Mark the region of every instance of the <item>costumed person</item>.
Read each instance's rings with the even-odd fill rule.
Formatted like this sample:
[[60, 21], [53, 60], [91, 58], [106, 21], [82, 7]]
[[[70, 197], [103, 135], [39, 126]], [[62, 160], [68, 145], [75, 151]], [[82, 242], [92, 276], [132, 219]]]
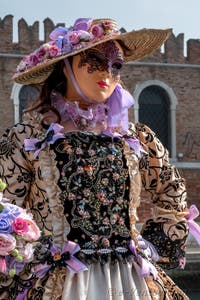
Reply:
[[[20, 268], [14, 263], [10, 266], [10, 256], [17, 254], [8, 252], [0, 275], [0, 299], [51, 299], [76, 300], [189, 299], [165, 273], [163, 268], [183, 267], [185, 260], [185, 246], [188, 233], [186, 195], [185, 182], [175, 167], [169, 164], [167, 151], [151, 129], [144, 125], [130, 123], [128, 119], [128, 110], [133, 104], [133, 98], [120, 82], [120, 73], [125, 62], [141, 59], [160, 47], [171, 34], [171, 30], [146, 29], [121, 33], [115, 20], [82, 18], [77, 20], [71, 28], [57, 27], [50, 35], [50, 40], [21, 61], [14, 76], [15, 82], [26, 85], [40, 84], [41, 90], [37, 103], [24, 114], [23, 121], [5, 132], [1, 140], [1, 158], [0, 173], [2, 181], [6, 186], [4, 193], [4, 201], [23, 208], [32, 215], [41, 232], [41, 236], [34, 241], [34, 252], [29, 260]], [[141, 182], [152, 198], [153, 217], [145, 222], [141, 232], [136, 229], [137, 209], [140, 203]], [[7, 244], [1, 240], [0, 249]]]

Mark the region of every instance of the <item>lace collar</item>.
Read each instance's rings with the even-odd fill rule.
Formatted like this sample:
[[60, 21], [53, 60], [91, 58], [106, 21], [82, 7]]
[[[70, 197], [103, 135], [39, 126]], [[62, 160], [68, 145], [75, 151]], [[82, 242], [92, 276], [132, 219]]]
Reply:
[[108, 108], [107, 104], [103, 103], [91, 104], [87, 109], [83, 109], [79, 107], [79, 103], [75, 100], [74, 102], [65, 100], [63, 96], [57, 92], [53, 92], [51, 96], [52, 105], [57, 109], [61, 117], [61, 121], [71, 120], [75, 126], [76, 127], [81, 130], [91, 130], [97, 126], [99, 124], [104, 126], [105, 128], [107, 121], [107, 116]]

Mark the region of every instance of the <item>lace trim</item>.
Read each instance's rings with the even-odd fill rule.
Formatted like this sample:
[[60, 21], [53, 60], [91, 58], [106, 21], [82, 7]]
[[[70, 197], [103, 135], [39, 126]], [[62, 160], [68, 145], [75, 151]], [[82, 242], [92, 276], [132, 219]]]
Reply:
[[57, 184], [59, 177], [59, 172], [56, 165], [55, 155], [52, 150], [46, 149], [40, 152], [39, 157], [42, 175], [46, 187], [46, 191], [49, 199], [49, 205], [51, 213], [52, 219], [52, 238], [54, 243], [61, 249], [63, 245], [67, 239], [66, 237], [70, 230], [70, 226], [65, 217], [64, 213], [64, 209], [62, 204], [59, 198], [60, 190]]
[[[64, 243], [67, 239], [67, 235], [70, 230], [70, 226], [67, 221], [64, 215], [64, 209], [59, 197], [60, 190], [57, 184], [59, 177], [59, 172], [56, 166], [55, 153], [49, 149], [48, 145], [44, 150], [40, 152], [39, 157], [39, 163], [45, 187], [49, 201], [49, 207], [51, 216], [52, 232], [52, 237], [53, 241], [59, 248], [63, 247]], [[43, 296], [43, 300], [54, 300], [61, 299], [62, 293], [63, 288], [66, 275], [66, 270], [55, 269], [54, 272], [50, 273], [49, 277], [45, 286], [45, 290]], [[35, 127], [38, 132], [38, 135], [44, 135], [43, 130], [40, 125], [42, 116], [38, 113], [32, 113], [26, 115], [24, 119], [31, 120], [31, 124]]]
[[137, 212], [137, 207], [139, 206], [140, 202], [141, 182], [141, 178], [138, 166], [138, 158], [134, 152], [126, 141], [124, 141], [124, 152], [128, 168], [130, 180], [129, 207], [129, 214], [130, 226], [131, 236], [133, 240], [137, 243], [137, 237], [139, 233], [135, 226], [137, 219], [138, 221]]
[[[66, 219], [64, 215], [64, 210], [63, 206], [59, 197], [60, 189], [57, 184], [59, 177], [59, 170], [57, 169], [55, 157], [56, 157], [55, 153], [47, 147], [41, 151], [39, 155], [39, 163], [44, 184], [47, 194], [49, 201], [49, 207], [51, 216], [52, 230], [52, 238], [54, 243], [60, 248], [62, 248], [64, 243], [67, 239], [66, 237], [70, 230], [70, 226]], [[26, 120], [31, 120], [31, 124], [35, 127], [38, 132], [38, 135], [43, 135], [44, 131], [41, 124], [42, 115], [37, 112], [27, 113], [24, 118]]]

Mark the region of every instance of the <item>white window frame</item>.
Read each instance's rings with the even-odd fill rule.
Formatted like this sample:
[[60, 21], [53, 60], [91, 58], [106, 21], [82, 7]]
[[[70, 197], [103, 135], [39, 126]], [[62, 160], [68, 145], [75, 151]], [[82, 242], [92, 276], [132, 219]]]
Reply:
[[20, 106], [19, 99], [19, 95], [20, 91], [23, 86], [23, 85], [18, 83], [14, 83], [11, 94], [11, 100], [13, 101], [14, 107], [14, 124], [18, 123], [19, 121], [19, 104]]

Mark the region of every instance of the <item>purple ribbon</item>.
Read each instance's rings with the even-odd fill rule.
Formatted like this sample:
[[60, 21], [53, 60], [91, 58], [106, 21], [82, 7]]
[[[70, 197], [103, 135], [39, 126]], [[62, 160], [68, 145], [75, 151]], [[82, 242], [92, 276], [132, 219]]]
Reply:
[[60, 27], [55, 28], [50, 34], [49, 36], [51, 39], [56, 41], [57, 39], [58, 41], [58, 38], [67, 36], [67, 34], [69, 30], [67, 28], [59, 26]]
[[121, 134], [117, 132], [112, 132], [112, 129], [109, 128], [105, 130], [104, 129], [103, 134], [110, 136], [114, 138], [115, 137], [122, 138], [129, 144], [130, 148], [134, 150], [136, 154], [139, 158], [141, 157], [141, 153], [147, 153], [142, 146], [137, 138], [135, 138], [124, 136]]
[[155, 267], [148, 259], [143, 257], [138, 253], [136, 248], [135, 243], [132, 239], [130, 242], [130, 243], [129, 247], [131, 251], [134, 255], [135, 256], [139, 266], [140, 266], [140, 273], [142, 277], [146, 277], [152, 274], [155, 281], [158, 277], [158, 272]]
[[143, 148], [138, 139], [134, 138], [129, 138], [125, 137], [125, 139], [128, 143], [131, 149], [133, 149], [138, 157], [140, 158], [141, 157], [141, 153], [146, 153], [147, 155], [147, 153]]
[[109, 107], [108, 118], [108, 126], [111, 128], [116, 128], [121, 127], [122, 130], [126, 132], [127, 131], [129, 126], [128, 115], [128, 109], [134, 104], [134, 100], [131, 94], [126, 90], [119, 84], [118, 84], [115, 89], [111, 96], [109, 98], [107, 103]]
[[199, 216], [199, 212], [198, 208], [194, 205], [191, 205], [189, 209], [189, 211], [187, 215], [186, 214], [186, 218], [190, 233], [191, 233], [198, 243], [200, 246], [200, 226], [193, 220]]
[[21, 293], [19, 293], [15, 299], [16, 300], [24, 300], [24, 299], [28, 292], [29, 288], [25, 288], [25, 290]]
[[[62, 262], [62, 266], [64, 261], [64, 266], [66, 266], [71, 272], [76, 273], [83, 271], [88, 270], [86, 266], [79, 260], [73, 255], [80, 250], [80, 249], [79, 245], [71, 241], [67, 241], [61, 250], [54, 244], [52, 245], [51, 250], [52, 257], [54, 262], [59, 264], [59, 262]], [[40, 278], [44, 277], [49, 270], [53, 268], [52, 264], [48, 264], [46, 263], [44, 264], [40, 264], [35, 267], [35, 272], [37, 277]]]
[[45, 148], [47, 144], [53, 144], [56, 140], [60, 138], [64, 138], [64, 134], [60, 132], [63, 131], [64, 127], [56, 123], [52, 123], [47, 131], [43, 140], [39, 140], [38, 138], [33, 138], [25, 139], [24, 142], [24, 146], [26, 151], [31, 151], [35, 150], [34, 155], [35, 158], [39, 155], [40, 151]]

